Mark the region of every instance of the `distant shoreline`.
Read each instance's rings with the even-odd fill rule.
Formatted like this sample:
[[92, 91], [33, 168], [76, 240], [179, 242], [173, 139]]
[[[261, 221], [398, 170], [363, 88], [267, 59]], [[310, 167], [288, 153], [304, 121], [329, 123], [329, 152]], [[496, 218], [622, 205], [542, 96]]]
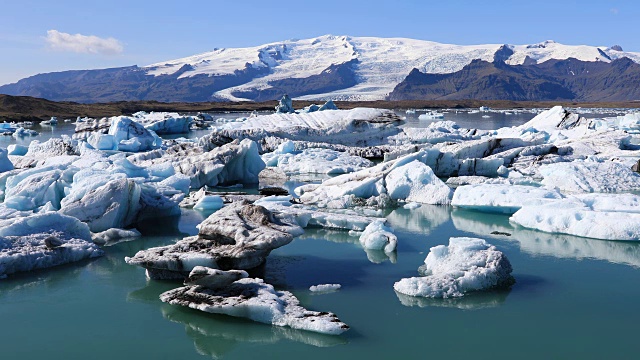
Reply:
[[[129, 115], [138, 111], [196, 112], [219, 112], [230, 111], [237, 112], [264, 111], [273, 110], [278, 101], [256, 102], [209, 102], [187, 103], [183, 102], [167, 103], [152, 101], [138, 101], [84, 104], [69, 102], [59, 102], [33, 97], [4, 95], [0, 94], [0, 121], [38, 121], [48, 119], [52, 116], [63, 118], [74, 118], [78, 116], [97, 118], [108, 116]], [[640, 101], [612, 102], [593, 102], [547, 101], [540, 102], [526, 101], [482, 100], [413, 100], [409, 101], [334, 101], [339, 109], [349, 109], [357, 107], [369, 107], [393, 109], [411, 109], [478, 108], [483, 105], [496, 109], [538, 108], [547, 108], [558, 105], [569, 107], [600, 108], [640, 108]], [[293, 100], [293, 104], [296, 109], [302, 108], [313, 103], [319, 104], [323, 101], [299, 101]]]

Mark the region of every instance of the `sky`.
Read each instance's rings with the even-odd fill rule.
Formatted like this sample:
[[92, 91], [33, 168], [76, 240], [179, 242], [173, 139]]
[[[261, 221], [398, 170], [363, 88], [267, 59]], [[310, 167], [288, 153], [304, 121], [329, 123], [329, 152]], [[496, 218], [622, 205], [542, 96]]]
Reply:
[[305, 39], [327, 34], [357, 36], [402, 37], [456, 44], [527, 44], [550, 40], [566, 44], [604, 46], [621, 45], [625, 51], [640, 51], [640, 0], [586, 0], [582, 1], [548, 0], [475, 1], [455, 0], [428, 1], [378, 0], [269, 1], [239, 0], [180, 1], [170, 0], [139, 1], [135, 0], [82, 1], [72, 0], [0, 0], [0, 84], [15, 82], [22, 78], [40, 73], [77, 69], [90, 69], [137, 65], [141, 66], [205, 52], [216, 48], [253, 46], [290, 39]]

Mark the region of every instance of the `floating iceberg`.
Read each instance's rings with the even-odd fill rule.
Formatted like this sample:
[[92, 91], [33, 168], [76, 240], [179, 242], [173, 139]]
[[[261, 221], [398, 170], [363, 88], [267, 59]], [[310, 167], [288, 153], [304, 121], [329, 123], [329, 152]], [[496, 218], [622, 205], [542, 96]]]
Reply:
[[504, 287], [508, 287], [514, 283], [511, 265], [506, 256], [484, 240], [473, 238], [450, 238], [448, 246], [442, 245], [431, 248], [424, 265], [419, 269], [423, 276], [402, 279], [394, 284], [394, 288], [397, 292], [407, 295], [434, 298], [445, 298], [460, 297], [471, 291], [477, 291]]
[[224, 270], [235, 269], [250, 269], [261, 265], [272, 250], [287, 244], [293, 240], [293, 234], [300, 235], [303, 231], [297, 224], [287, 223], [268, 210], [261, 206], [241, 202], [229, 205], [211, 215], [198, 226], [199, 234], [179, 241], [174, 245], [152, 248], [140, 251], [133, 256], [125, 259], [127, 263], [141, 266], [147, 269], [147, 275], [154, 279], [166, 279], [185, 278], [190, 271], [197, 266], [202, 266]]
[[5, 277], [9, 274], [46, 268], [96, 257], [103, 255], [103, 251], [91, 241], [91, 235], [88, 227], [76, 219], [53, 212], [39, 214], [23, 217], [0, 220], [0, 278]]
[[325, 334], [338, 335], [348, 330], [349, 326], [339, 320], [336, 315], [328, 312], [322, 312], [310, 311], [300, 306], [299, 301], [294, 295], [287, 291], [278, 291], [271, 285], [260, 279], [243, 278], [221, 289], [212, 289], [202, 286], [187, 286], [165, 292], [160, 295], [161, 300], [170, 304], [188, 307], [206, 312], [248, 318], [254, 321], [279, 326], [283, 326]]
[[338, 290], [342, 287], [341, 286], [340, 284], [318, 284], [320, 285], [315, 285], [310, 287], [309, 290], [312, 292], [333, 292]]
[[367, 226], [359, 238], [360, 243], [365, 249], [374, 250], [383, 250], [386, 254], [395, 251], [397, 244], [397, 238], [393, 233], [391, 228], [385, 225], [385, 221], [377, 220]]

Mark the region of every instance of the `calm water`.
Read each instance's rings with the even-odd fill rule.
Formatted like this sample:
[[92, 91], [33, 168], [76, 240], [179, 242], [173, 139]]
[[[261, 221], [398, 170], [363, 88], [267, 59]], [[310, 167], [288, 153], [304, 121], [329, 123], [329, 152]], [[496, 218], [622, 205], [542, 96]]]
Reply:
[[[197, 232], [195, 226], [209, 214], [186, 209], [179, 218], [143, 223], [137, 227], [145, 236], [137, 240], [105, 248], [106, 256], [95, 260], [12, 277], [0, 282], [0, 345], [3, 359], [38, 359], [43, 358], [90, 359], [199, 359], [208, 358], [241, 359], [265, 358], [346, 359], [424, 358], [428, 357], [509, 359], [514, 358], [630, 358], [637, 350], [636, 326], [640, 321], [640, 313], [634, 310], [640, 294], [640, 245], [633, 243], [599, 241], [567, 236], [559, 236], [511, 227], [508, 216], [457, 210], [446, 206], [424, 206], [414, 210], [397, 209], [388, 211], [387, 217], [398, 237], [397, 257], [389, 259], [382, 253], [367, 253], [345, 232], [311, 229], [288, 245], [274, 251], [264, 267], [264, 278], [278, 288], [292, 291], [306, 308], [334, 312], [353, 328], [341, 336], [326, 336], [195, 311], [165, 304], [158, 299], [160, 293], [181, 285], [175, 282], [146, 281], [143, 269], [125, 264], [123, 259], [142, 249], [168, 244]], [[427, 300], [400, 297], [393, 291], [393, 283], [404, 277], [415, 276], [430, 247], [447, 243], [450, 236], [476, 236], [485, 238], [506, 254], [512, 263], [517, 282], [510, 291], [484, 293], [455, 301]], [[307, 289], [319, 283], [339, 283], [344, 286], [338, 292], [316, 295]], [[494, 230], [512, 233], [510, 237], [488, 235]]]

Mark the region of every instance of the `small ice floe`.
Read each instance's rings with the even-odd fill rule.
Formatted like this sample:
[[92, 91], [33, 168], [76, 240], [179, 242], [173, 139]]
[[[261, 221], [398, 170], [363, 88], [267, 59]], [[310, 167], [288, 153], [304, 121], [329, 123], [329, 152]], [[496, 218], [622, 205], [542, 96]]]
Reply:
[[464, 296], [467, 292], [507, 287], [511, 286], [514, 282], [511, 265], [506, 256], [484, 240], [475, 238], [455, 238], [450, 238], [448, 246], [442, 245], [431, 248], [429, 253], [419, 271], [423, 276], [402, 279], [394, 284], [394, 289], [401, 294], [412, 296], [435, 298], [448, 298]]
[[310, 287], [309, 290], [312, 292], [317, 293], [321, 293], [334, 292], [340, 289], [342, 285], [338, 284], [318, 284], [320, 285], [315, 285]]

